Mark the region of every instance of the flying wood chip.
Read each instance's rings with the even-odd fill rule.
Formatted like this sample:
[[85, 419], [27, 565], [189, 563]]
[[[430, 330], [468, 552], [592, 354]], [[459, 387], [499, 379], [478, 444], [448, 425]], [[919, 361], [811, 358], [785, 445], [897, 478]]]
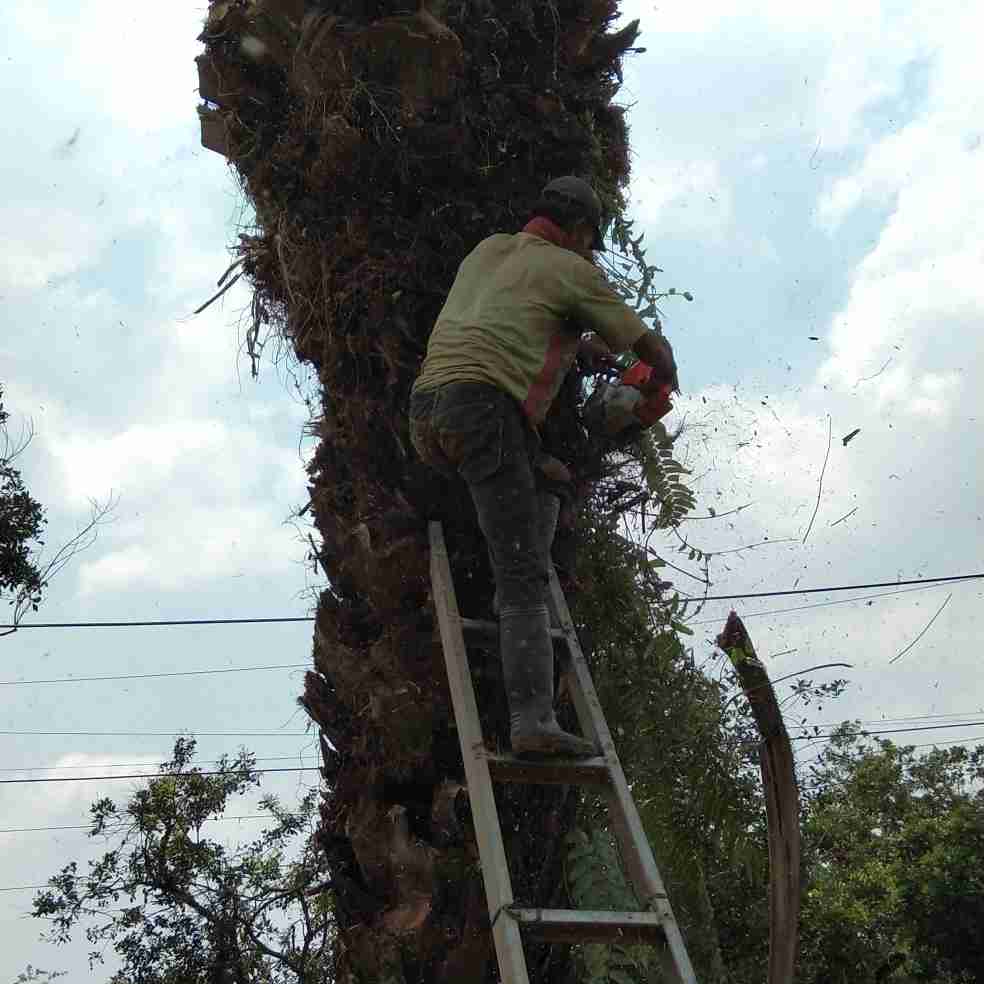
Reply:
[[855, 437], [860, 433], [860, 428], [857, 428], [842, 438], [843, 446], [845, 446]]

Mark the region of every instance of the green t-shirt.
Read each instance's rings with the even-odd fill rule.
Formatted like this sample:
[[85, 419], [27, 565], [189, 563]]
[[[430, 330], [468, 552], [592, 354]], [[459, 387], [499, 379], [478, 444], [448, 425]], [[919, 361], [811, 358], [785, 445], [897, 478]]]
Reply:
[[514, 396], [535, 428], [541, 424], [577, 354], [581, 333], [594, 330], [615, 353], [627, 350], [649, 329], [609, 286], [600, 270], [577, 254], [529, 233], [497, 234], [485, 239], [463, 260], [430, 338], [421, 371], [413, 387], [414, 391], [431, 389], [450, 382], [468, 381], [489, 383]]

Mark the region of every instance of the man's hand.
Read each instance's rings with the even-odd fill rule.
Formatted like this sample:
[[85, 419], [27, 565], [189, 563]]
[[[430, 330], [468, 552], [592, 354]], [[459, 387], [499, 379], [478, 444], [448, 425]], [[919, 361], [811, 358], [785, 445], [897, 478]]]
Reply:
[[578, 351], [578, 355], [587, 372], [596, 373], [615, 365], [615, 359], [608, 347], [598, 335], [590, 334], [581, 338]]
[[653, 367], [653, 372], [647, 388], [643, 388], [642, 392], [647, 396], [656, 393], [661, 385], [668, 383], [673, 391], [679, 392], [679, 384], [675, 360], [672, 348], [664, 336], [648, 330], [633, 347], [635, 354], [644, 362]]

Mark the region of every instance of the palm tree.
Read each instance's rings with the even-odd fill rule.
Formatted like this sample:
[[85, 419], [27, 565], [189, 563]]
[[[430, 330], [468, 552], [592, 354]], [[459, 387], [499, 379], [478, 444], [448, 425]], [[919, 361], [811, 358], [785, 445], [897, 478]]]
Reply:
[[[622, 56], [636, 41], [638, 22], [608, 34], [617, 15], [616, 0], [459, 0], [409, 13], [376, 0], [211, 0], [200, 62], [203, 144], [227, 156], [255, 210], [255, 229], [239, 238], [237, 262], [254, 287], [251, 356], [272, 333], [319, 374], [321, 401], [312, 424], [320, 443], [309, 467], [312, 514], [323, 543], [316, 554], [329, 582], [317, 605], [313, 660], [301, 702], [321, 732], [325, 786], [319, 838], [330, 861], [337, 922], [337, 982], [477, 982], [490, 979], [491, 939], [440, 647], [430, 609], [426, 518], [444, 520], [462, 612], [487, 612], [492, 587], [482, 540], [464, 487], [443, 484], [411, 455], [406, 418], [407, 398], [435, 319], [461, 260], [487, 234], [520, 229], [545, 181], [570, 172], [589, 179], [612, 214], [621, 214], [629, 164], [624, 109], [614, 105]], [[499, 800], [516, 895], [532, 905], [563, 904], [562, 842], [577, 813], [577, 796], [562, 789], [509, 787]], [[574, 412], [581, 393], [572, 377], [548, 421], [545, 440], [560, 457], [577, 462], [590, 453]], [[473, 654], [486, 736], [504, 740], [509, 726], [495, 655]], [[528, 953], [538, 982], [567, 982], [571, 974], [570, 954], [557, 948]]]

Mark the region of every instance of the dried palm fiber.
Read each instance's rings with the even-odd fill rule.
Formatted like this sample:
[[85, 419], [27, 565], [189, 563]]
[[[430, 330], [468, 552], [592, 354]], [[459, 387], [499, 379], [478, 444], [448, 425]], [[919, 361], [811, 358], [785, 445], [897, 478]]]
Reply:
[[[462, 611], [479, 612], [488, 605], [491, 587], [484, 546], [464, 487], [441, 482], [411, 456], [406, 419], [407, 398], [432, 326], [463, 255], [489, 233], [520, 229], [544, 182], [563, 173], [588, 177], [612, 212], [620, 210], [629, 169], [625, 113], [611, 103], [620, 83], [620, 59], [637, 37], [637, 23], [608, 34], [617, 13], [613, 0], [530, 3], [463, 0], [409, 13], [392, 3], [359, 2], [306, 3], [302, 0], [224, 0], [210, 5], [199, 63], [203, 144], [228, 157], [255, 212], [255, 228], [241, 235], [237, 252], [255, 293], [251, 345], [271, 331], [319, 374], [322, 401], [312, 425], [320, 441], [309, 467], [312, 514], [323, 541], [317, 556], [331, 585], [318, 601], [313, 663], [301, 702], [321, 730], [326, 789], [318, 838], [333, 862], [333, 902], [337, 911], [336, 978], [339, 982], [482, 981], [491, 973], [490, 935], [465, 796], [451, 795], [463, 777], [440, 651], [428, 604], [427, 517], [445, 521]], [[576, 813], [577, 799], [563, 790], [514, 787], [501, 792], [501, 815], [517, 895], [534, 905], [562, 902], [559, 846]], [[565, 386], [544, 430], [554, 454], [576, 463], [588, 450], [573, 411], [581, 393], [573, 380]], [[485, 734], [504, 739], [508, 721], [496, 659], [474, 655]], [[567, 980], [571, 967], [563, 947], [529, 953], [542, 982]]]

